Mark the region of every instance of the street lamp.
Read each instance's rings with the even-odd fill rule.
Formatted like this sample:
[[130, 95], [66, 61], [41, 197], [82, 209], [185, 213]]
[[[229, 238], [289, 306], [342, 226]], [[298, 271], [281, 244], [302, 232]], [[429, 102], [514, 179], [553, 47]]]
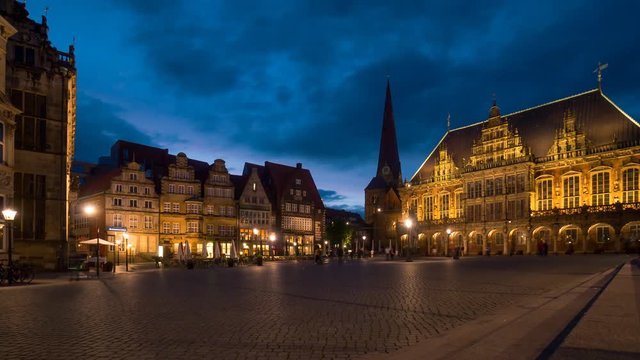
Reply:
[[328, 250], [328, 242], [326, 239], [324, 242], [324, 255], [327, 256]]
[[128, 265], [129, 251], [130, 245], [128, 242], [129, 235], [126, 231], [123, 235], [123, 237], [125, 241], [125, 271], [128, 272]]
[[410, 245], [411, 241], [411, 229], [413, 225], [413, 222], [411, 218], [407, 218], [404, 223], [408, 230], [408, 232], [407, 237], [408, 235], [407, 244], [408, 242], [406, 261], [408, 262], [412, 262]]
[[272, 260], [274, 260], [274, 253], [275, 253], [273, 248], [276, 238], [276, 237], [275, 233], [271, 233], [269, 236], [269, 239], [271, 243], [270, 247]]
[[7, 272], [8, 278], [8, 285], [11, 285], [13, 282], [13, 273], [12, 254], [13, 232], [13, 222], [17, 213], [18, 212], [10, 208], [7, 208], [2, 211], [3, 216], [5, 220], [8, 224], [7, 229], [9, 229], [8, 244], [8, 268]]
[[[258, 266], [262, 266], [263, 247], [261, 246], [263, 245], [262, 241], [262, 237], [260, 237], [260, 244], [259, 253], [259, 257], [256, 262]], [[253, 228], [254, 240], [254, 244], [256, 239], [258, 237], [259, 231], [257, 228]]]
[[362, 237], [362, 244], [363, 256], [364, 258], [364, 254], [366, 247], [365, 245], [366, 237], [364, 234]]
[[[116, 265], [119, 265], [119, 256], [118, 256], [120, 244], [123, 242], [119, 239], [117, 240], [116, 241], [116, 250], [117, 248], [116, 255]], [[114, 271], [115, 273], [115, 270]]]
[[296, 259], [297, 260], [298, 251], [297, 248], [297, 242], [295, 241], [293, 242], [294, 250], [294, 251]]
[[[97, 218], [95, 219], [96, 223], [96, 265], [95, 263], [96, 269], [96, 277], [99, 278], [100, 258], [100, 254], [99, 233], [99, 227], [97, 223]], [[90, 205], [88, 205], [84, 207], [84, 211], [87, 216], [91, 217], [95, 214], [96, 210], [94, 206]], [[91, 233], [90, 229], [89, 231], [89, 235]]]

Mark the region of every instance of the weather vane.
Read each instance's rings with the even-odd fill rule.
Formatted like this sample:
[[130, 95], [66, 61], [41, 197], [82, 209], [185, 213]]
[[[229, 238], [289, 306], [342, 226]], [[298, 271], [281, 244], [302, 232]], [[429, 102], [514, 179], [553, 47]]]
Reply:
[[602, 88], [601, 86], [602, 80], [602, 71], [608, 68], [608, 63], [602, 64], [599, 61], [597, 67], [593, 72], [593, 73], [597, 73], [598, 88], [601, 92]]

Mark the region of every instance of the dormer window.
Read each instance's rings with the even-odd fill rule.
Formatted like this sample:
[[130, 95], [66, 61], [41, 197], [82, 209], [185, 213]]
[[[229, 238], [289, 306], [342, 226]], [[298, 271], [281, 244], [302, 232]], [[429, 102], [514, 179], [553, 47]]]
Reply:
[[133, 173], [130, 173], [129, 176], [129, 180], [134, 181], [138, 180], [137, 179], [137, 174]]
[[296, 179], [295, 182], [296, 185], [301, 185], [301, 179]]

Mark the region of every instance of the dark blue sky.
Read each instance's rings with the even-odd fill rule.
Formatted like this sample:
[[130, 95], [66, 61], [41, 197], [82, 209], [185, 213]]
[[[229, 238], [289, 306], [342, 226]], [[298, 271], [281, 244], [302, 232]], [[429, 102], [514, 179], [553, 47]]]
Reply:
[[451, 113], [452, 128], [485, 120], [494, 92], [503, 115], [597, 87], [594, 69], [599, 61], [609, 63], [603, 82], [604, 92], [636, 120], [640, 114], [640, 33], [638, 26], [639, 1], [483, 1], [352, 1], [283, 1], [67, 0], [28, 0], [28, 10], [38, 22], [47, 4], [51, 40], [63, 51], [75, 36], [78, 73], [77, 160], [95, 161], [107, 153], [114, 140], [123, 139], [166, 148], [210, 163], [221, 157], [233, 173], [239, 173], [245, 161], [260, 163], [268, 160], [292, 165], [299, 161], [312, 172], [328, 206], [362, 209], [364, 188], [375, 173], [382, 118], [386, 77], [390, 76], [403, 175], [409, 179], [446, 130], [447, 113]]

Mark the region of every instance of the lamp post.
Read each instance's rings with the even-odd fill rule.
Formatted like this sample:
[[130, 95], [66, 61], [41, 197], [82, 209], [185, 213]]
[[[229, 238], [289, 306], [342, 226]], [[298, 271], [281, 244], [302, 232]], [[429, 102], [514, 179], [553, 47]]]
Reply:
[[[96, 265], [95, 263], [96, 269], [96, 277], [99, 278], [100, 272], [99, 270], [100, 266], [100, 254], [99, 233], [99, 227], [97, 223], [97, 219], [95, 219], [96, 223]], [[96, 210], [94, 206], [90, 205], [88, 205], [84, 207], [84, 211], [87, 216], [91, 217], [95, 214]], [[90, 230], [89, 233], [90, 235]]]
[[328, 242], [326, 239], [324, 242], [324, 256], [327, 256], [328, 254]]
[[407, 237], [408, 235], [407, 244], [408, 242], [406, 261], [408, 262], [412, 262], [410, 245], [411, 243], [411, 231], [413, 224], [413, 222], [411, 218], [407, 218], [404, 223], [408, 230], [408, 232]]
[[128, 272], [129, 249], [130, 245], [128, 242], [129, 235], [125, 232], [123, 235], [123, 237], [125, 241], [125, 272]]
[[8, 224], [7, 229], [9, 229], [8, 244], [7, 250], [8, 258], [8, 268], [7, 272], [8, 278], [8, 285], [12, 285], [13, 281], [13, 273], [12, 254], [13, 232], [13, 222], [17, 213], [18, 212], [10, 208], [7, 208], [2, 211], [3, 216], [5, 220]]
[[116, 250], [117, 248], [116, 255], [116, 265], [119, 265], [119, 256], [118, 256], [120, 244], [121, 244], [121, 240], [117, 239], [119, 240], [116, 240]]
[[365, 256], [364, 253], [365, 255], [366, 244], [365, 246], [366, 237], [364, 234], [362, 237], [362, 243], [363, 257]]
[[269, 239], [271, 243], [270, 247], [271, 253], [271, 257], [273, 261], [274, 259], [274, 255], [275, 251], [274, 251], [273, 247], [275, 243], [276, 237], [275, 233], [271, 233], [269, 236]]
[[297, 243], [295, 240], [293, 243], [294, 248], [294, 252], [296, 260], [297, 260], [297, 253], [298, 255], [297, 247]]
[[[260, 237], [259, 259], [257, 261], [257, 265], [260, 266], [262, 266], [263, 248], [263, 246], [262, 237]], [[259, 231], [257, 228], [253, 228], [254, 239], [254, 243], [257, 238], [258, 237]]]

